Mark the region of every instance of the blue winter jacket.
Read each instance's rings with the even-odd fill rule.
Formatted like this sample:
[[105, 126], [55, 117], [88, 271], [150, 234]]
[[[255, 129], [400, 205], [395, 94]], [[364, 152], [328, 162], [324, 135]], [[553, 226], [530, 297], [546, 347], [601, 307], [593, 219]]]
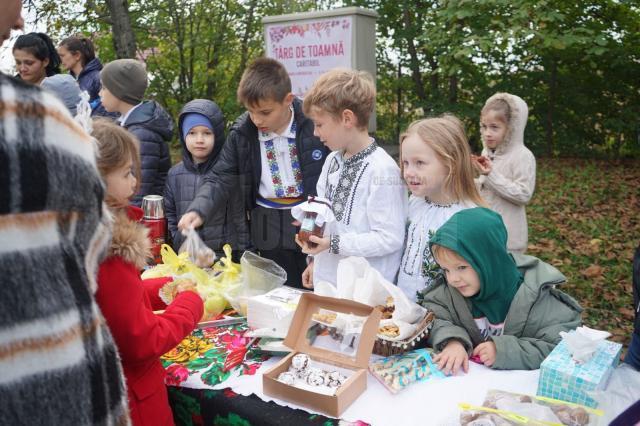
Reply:
[[171, 166], [170, 152], [168, 143], [171, 139], [173, 134], [173, 121], [167, 112], [155, 101], [145, 101], [132, 112], [124, 123], [124, 127], [134, 135], [140, 141], [141, 165], [142, 173], [139, 192], [131, 201], [132, 205], [140, 206], [142, 198], [146, 195], [163, 195], [167, 173]]
[[[203, 99], [196, 99], [186, 104], [180, 113], [178, 120], [178, 131], [182, 148], [182, 162], [172, 167], [168, 174], [165, 191], [165, 207], [169, 230], [173, 243], [173, 247], [177, 252], [184, 241], [184, 237], [177, 228], [177, 224], [182, 216], [187, 212], [206, 176], [211, 175], [214, 164], [218, 161], [220, 152], [225, 142], [225, 123], [223, 114], [219, 107], [214, 102]], [[202, 226], [196, 230], [207, 246], [215, 250], [218, 257], [222, 256], [222, 248], [225, 243], [229, 243], [236, 255], [250, 248], [249, 227], [243, 203], [242, 192], [238, 191], [231, 195], [225, 207], [218, 210], [206, 220]], [[191, 153], [187, 150], [185, 141], [183, 137], [183, 120], [187, 113], [198, 113], [207, 117], [212, 124], [214, 135], [214, 148], [206, 163], [194, 164]]]
[[113, 119], [117, 118], [120, 114], [116, 113], [110, 113], [105, 110], [101, 102], [99, 94], [101, 87], [100, 73], [103, 67], [103, 66], [98, 58], [94, 58], [86, 64], [78, 76], [76, 76], [71, 70], [70, 73], [77, 81], [79, 86], [82, 91], [87, 91], [90, 97], [89, 101], [92, 109], [92, 116], [101, 116]]

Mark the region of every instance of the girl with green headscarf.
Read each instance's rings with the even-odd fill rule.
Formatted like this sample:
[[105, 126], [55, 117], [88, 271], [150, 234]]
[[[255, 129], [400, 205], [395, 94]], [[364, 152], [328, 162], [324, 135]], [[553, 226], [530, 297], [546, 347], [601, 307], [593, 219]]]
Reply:
[[469, 356], [489, 367], [497, 369], [536, 369], [560, 339], [559, 332], [573, 329], [580, 325], [582, 309], [576, 301], [556, 288], [567, 280], [558, 270], [534, 257], [506, 252], [507, 232], [500, 215], [486, 208], [474, 208], [458, 212], [438, 230], [429, 244], [448, 282], [437, 284], [425, 291], [423, 305], [434, 311], [436, 319], [428, 341], [440, 353], [435, 357], [439, 365], [446, 373], [455, 374], [460, 367], [467, 372]]

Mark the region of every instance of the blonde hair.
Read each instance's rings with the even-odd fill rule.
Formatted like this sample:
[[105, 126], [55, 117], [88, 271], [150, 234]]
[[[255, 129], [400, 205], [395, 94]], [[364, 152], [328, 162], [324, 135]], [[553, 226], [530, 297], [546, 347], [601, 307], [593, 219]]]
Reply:
[[[491, 111], [495, 112], [500, 120], [502, 120], [508, 126], [511, 120], [512, 114], [511, 108], [509, 104], [505, 99], [491, 97], [485, 104], [481, 111], [480, 117], [482, 118], [486, 114]], [[501, 95], [504, 93], [498, 93], [495, 95]], [[505, 92], [504, 95], [508, 95]]]
[[97, 143], [97, 150], [96, 161], [98, 169], [103, 179], [111, 173], [126, 165], [129, 159], [132, 159], [133, 173], [137, 180], [136, 193], [139, 187], [141, 172], [139, 141], [132, 134], [122, 127], [106, 119], [94, 119], [92, 134]]
[[344, 110], [351, 110], [356, 117], [359, 129], [366, 128], [375, 105], [376, 91], [372, 76], [368, 72], [339, 68], [335, 68], [321, 75], [315, 82], [304, 98], [303, 111], [307, 116], [313, 106], [327, 112], [338, 119]]
[[442, 260], [445, 259], [452, 259], [457, 261], [461, 261], [468, 262], [463, 257], [453, 250], [447, 247], [436, 244], [431, 245], [431, 253], [438, 264], [438, 259]]
[[[400, 156], [402, 160], [402, 144], [408, 136], [415, 134], [435, 152], [440, 162], [449, 170], [444, 182], [444, 191], [456, 201], [470, 201], [481, 207], [489, 207], [480, 195], [474, 181], [474, 170], [471, 158], [471, 152], [462, 122], [457, 117], [447, 114], [437, 117], [424, 119], [413, 122], [401, 137], [400, 142]], [[400, 167], [404, 178], [404, 168], [401, 160]]]

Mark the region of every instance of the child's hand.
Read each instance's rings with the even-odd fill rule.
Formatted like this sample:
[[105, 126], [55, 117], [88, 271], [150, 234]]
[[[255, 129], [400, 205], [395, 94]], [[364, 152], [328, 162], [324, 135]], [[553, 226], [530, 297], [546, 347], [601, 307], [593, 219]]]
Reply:
[[189, 291], [197, 293], [197, 289], [196, 285], [193, 281], [187, 280], [183, 280], [178, 283], [176, 287], [176, 295], [181, 293], [184, 292]]
[[313, 289], [313, 269], [314, 265], [313, 260], [307, 267], [303, 273], [302, 276], [302, 286], [308, 289]]
[[473, 354], [474, 356], [477, 355], [485, 366], [490, 367], [495, 363], [496, 355], [496, 344], [492, 341], [488, 341], [480, 344], [474, 349]]
[[309, 241], [318, 245], [312, 248], [309, 244], [301, 241], [296, 233], [295, 241], [301, 248], [303, 253], [313, 255], [317, 254], [328, 249], [329, 247], [330, 241], [329, 237], [325, 237], [321, 238], [314, 235], [309, 235]]
[[196, 228], [200, 227], [203, 223], [203, 219], [195, 212], [188, 212], [182, 216], [178, 224], [178, 228], [182, 231], [191, 228]]
[[469, 360], [467, 352], [463, 344], [457, 340], [452, 340], [447, 343], [444, 349], [433, 358], [434, 362], [436, 362], [440, 370], [447, 375], [455, 375], [461, 367], [466, 374], [468, 371]]
[[472, 160], [476, 167], [478, 168], [479, 172], [483, 175], [487, 175], [491, 172], [492, 168], [492, 163], [490, 159], [484, 156], [472, 156]]

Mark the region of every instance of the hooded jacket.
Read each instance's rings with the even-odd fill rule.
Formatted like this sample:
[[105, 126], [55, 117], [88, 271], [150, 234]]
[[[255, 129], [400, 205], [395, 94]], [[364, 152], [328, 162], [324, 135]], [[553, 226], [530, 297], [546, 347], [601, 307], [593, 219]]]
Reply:
[[524, 133], [528, 117], [528, 106], [520, 97], [506, 93], [497, 93], [488, 99], [486, 104], [496, 99], [502, 99], [508, 103], [511, 111], [511, 117], [504, 141], [493, 151], [487, 148], [483, 139], [484, 148], [481, 155], [492, 159], [492, 170], [488, 175], [479, 177], [477, 181], [479, 187], [480, 195], [487, 201], [491, 208], [502, 216], [508, 232], [508, 249], [513, 252], [526, 252], [528, 241], [527, 221], [525, 207], [529, 202], [535, 189], [536, 171], [536, 163], [535, 158], [531, 152], [524, 144]]
[[103, 67], [98, 58], [94, 58], [85, 65], [77, 77], [71, 70], [70, 73], [76, 79], [81, 90], [88, 92], [91, 103], [97, 99], [99, 99], [99, 93], [101, 89], [100, 72]]
[[102, 105], [99, 94], [101, 87], [100, 73], [103, 67], [103, 66], [98, 58], [94, 58], [85, 65], [79, 75], [76, 76], [71, 70], [70, 73], [77, 81], [81, 91], [86, 91], [89, 95], [89, 100], [92, 110], [92, 116], [98, 116], [107, 117], [111, 119], [116, 119], [119, 115], [118, 113], [110, 113], [106, 111]]
[[[147, 425], [173, 425], [173, 419], [164, 382], [165, 373], [159, 358], [175, 346], [195, 328], [203, 313], [203, 302], [198, 294], [191, 292], [181, 292], [168, 307], [161, 300], [157, 292], [169, 279], [141, 280], [139, 272], [146, 264], [150, 246], [147, 228], [138, 222], [142, 217], [142, 209], [131, 206], [126, 210], [115, 211], [112, 242], [107, 257], [99, 267], [98, 280], [97, 302], [112, 333], [120, 354], [127, 385], [132, 422], [134, 426]], [[153, 309], [165, 309], [163, 314], [154, 314]]]
[[[504, 226], [495, 213], [483, 208], [477, 208], [460, 211], [437, 231], [430, 243], [450, 248], [467, 261], [478, 275], [481, 288], [475, 296], [463, 297], [460, 292], [443, 281], [438, 281], [424, 293], [423, 305], [434, 312], [436, 319], [427, 341], [437, 350], [442, 350], [451, 338], [461, 342], [469, 353], [479, 344], [485, 340], [474, 320], [474, 312], [485, 310], [484, 314], [489, 316], [490, 310], [502, 312], [498, 319], [504, 321], [502, 335], [488, 337], [496, 344], [496, 359], [491, 368], [498, 369], [536, 369], [561, 339], [559, 332], [574, 329], [580, 325], [582, 308], [574, 299], [556, 288], [567, 280], [556, 268], [532, 256], [508, 253], [504, 244]], [[483, 220], [491, 215], [496, 219]], [[500, 310], [497, 305], [507, 308]], [[502, 240], [501, 246], [495, 243]]]
[[[226, 201], [234, 191], [242, 193], [245, 209], [250, 212], [256, 205], [262, 168], [258, 130], [251, 120], [246, 111], [237, 120], [232, 127], [228, 138], [218, 160], [213, 168], [213, 172], [207, 176], [196, 197], [187, 210], [194, 211], [205, 220], [217, 210], [226, 204]], [[294, 116], [297, 130], [296, 135], [296, 142], [302, 175], [304, 193], [301, 196], [316, 195], [316, 185], [324, 163], [329, 151], [314, 134], [313, 122], [302, 113], [302, 101], [296, 98], [293, 102]]]
[[[219, 159], [221, 151], [225, 143], [225, 135], [224, 131], [225, 123], [223, 114], [219, 107], [212, 101], [201, 99], [196, 99], [186, 104], [181, 111], [178, 120], [178, 131], [182, 148], [182, 162], [171, 168], [168, 174], [165, 191], [165, 208], [169, 231], [172, 238], [174, 249], [178, 250], [184, 241], [184, 237], [177, 227], [179, 219], [187, 212], [190, 205], [207, 176], [211, 176], [213, 167]], [[222, 256], [222, 246], [228, 242], [234, 250], [243, 251], [250, 247], [250, 241], [248, 223], [241, 193], [237, 192], [231, 194], [225, 207], [214, 212], [197, 231], [206, 245], [215, 250], [218, 256]], [[183, 135], [183, 120], [188, 113], [197, 113], [207, 117], [213, 126], [214, 140], [213, 150], [206, 162], [196, 164], [187, 148]]]
[[139, 192], [132, 200], [133, 205], [140, 206], [143, 197], [147, 195], [163, 195], [167, 174], [171, 166], [170, 152], [168, 143], [171, 139], [173, 134], [173, 121], [167, 112], [155, 101], [145, 101], [132, 112], [123, 125], [129, 131], [140, 141], [141, 167], [141, 179]]

